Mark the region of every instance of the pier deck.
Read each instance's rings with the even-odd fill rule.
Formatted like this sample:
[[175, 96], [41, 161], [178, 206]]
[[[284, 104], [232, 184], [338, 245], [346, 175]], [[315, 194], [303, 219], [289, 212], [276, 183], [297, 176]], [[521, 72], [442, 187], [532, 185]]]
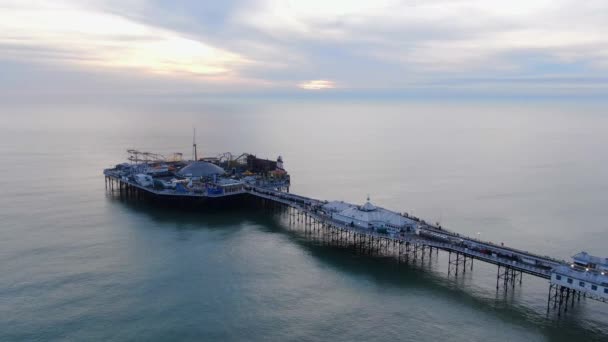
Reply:
[[[590, 278], [587, 274], [579, 274], [575, 272], [563, 272], [570, 270], [574, 265], [563, 260], [481, 240], [462, 235], [428, 223], [418, 218], [407, 216], [408, 220], [415, 222], [415, 229], [396, 233], [379, 232], [374, 229], [363, 228], [337, 220], [323, 208], [329, 202], [266, 187], [246, 184], [229, 193], [214, 194], [210, 193], [183, 193], [170, 189], [160, 190], [144, 186], [112, 172], [104, 172], [106, 179], [106, 187], [112, 189], [116, 186], [121, 191], [142, 193], [160, 198], [167, 197], [192, 198], [224, 198], [236, 195], [249, 195], [287, 211], [291, 221], [296, 220], [304, 225], [305, 229], [323, 230], [342, 244], [351, 244], [354, 248], [396, 256], [399, 261], [412, 259], [423, 258], [426, 252], [443, 251], [449, 253], [448, 273], [466, 272], [467, 262], [472, 271], [473, 259], [497, 265], [496, 288], [500, 289], [501, 281], [505, 291], [521, 282], [524, 274], [530, 275], [550, 280], [550, 292], [548, 306], [553, 303], [561, 309], [562, 302], [567, 301], [576, 293], [606, 302], [608, 298], [608, 277], [603, 273], [597, 275], [603, 282], [592, 286], [598, 294], [579, 288], [575, 288], [566, 283], [557, 285], [555, 281], [555, 271], [560, 270], [561, 274], [565, 274], [577, 280]], [[394, 212], [386, 211], [394, 215], [404, 215]], [[570, 279], [568, 283], [575, 283]]]

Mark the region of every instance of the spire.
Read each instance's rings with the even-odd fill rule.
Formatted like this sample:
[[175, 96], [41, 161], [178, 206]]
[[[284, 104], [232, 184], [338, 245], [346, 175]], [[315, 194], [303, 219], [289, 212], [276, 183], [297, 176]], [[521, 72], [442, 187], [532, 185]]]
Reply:
[[193, 155], [194, 161], [196, 161], [198, 160], [197, 155], [196, 135], [196, 129], [197, 128], [193, 127]]

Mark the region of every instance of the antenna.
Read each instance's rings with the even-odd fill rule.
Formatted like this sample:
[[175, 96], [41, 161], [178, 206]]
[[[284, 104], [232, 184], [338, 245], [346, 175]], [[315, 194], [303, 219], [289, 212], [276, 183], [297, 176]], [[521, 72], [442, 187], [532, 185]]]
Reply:
[[193, 155], [194, 161], [196, 161], [198, 160], [197, 155], [196, 135], [196, 128], [193, 128]]

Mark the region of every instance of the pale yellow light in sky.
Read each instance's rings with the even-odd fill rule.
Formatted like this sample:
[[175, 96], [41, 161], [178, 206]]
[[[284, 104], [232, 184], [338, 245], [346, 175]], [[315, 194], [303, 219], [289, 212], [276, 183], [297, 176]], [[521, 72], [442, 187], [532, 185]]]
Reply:
[[317, 90], [330, 89], [335, 88], [335, 86], [334, 82], [327, 80], [311, 80], [300, 83], [298, 86], [302, 89], [309, 90]]
[[[51, 7], [33, 8], [7, 8], [0, 12], [0, 44], [38, 49], [42, 51], [59, 51], [63, 54], [42, 62], [77, 63], [105, 67], [131, 68], [149, 72], [168, 74], [175, 73], [182, 73], [206, 76], [214, 76], [232, 73], [240, 65], [247, 63], [246, 59], [239, 55], [181, 35], [175, 32], [145, 25], [115, 15], [72, 7], [64, 7], [58, 8]], [[20, 54], [33, 53], [28, 49], [14, 49], [17, 58], [28, 58]]]

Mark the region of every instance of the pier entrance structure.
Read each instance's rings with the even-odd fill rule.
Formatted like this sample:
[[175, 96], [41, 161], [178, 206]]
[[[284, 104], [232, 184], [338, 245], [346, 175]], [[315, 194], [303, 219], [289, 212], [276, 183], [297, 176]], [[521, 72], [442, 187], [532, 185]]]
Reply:
[[[290, 179], [283, 167], [282, 158], [275, 163], [255, 161], [253, 156], [248, 156], [246, 165], [254, 165], [260, 175], [247, 170], [238, 173], [215, 165], [202, 167], [194, 162], [178, 165], [152, 166], [148, 163], [120, 164], [114, 168], [104, 170], [106, 189], [159, 198], [224, 198], [235, 195], [245, 195], [256, 198], [266, 205], [286, 211], [290, 223], [302, 224], [308, 232], [323, 233], [323, 240], [339, 246], [348, 246], [363, 253], [396, 257], [399, 262], [423, 260], [426, 254], [430, 258], [434, 252], [444, 251], [449, 254], [448, 275], [472, 271], [474, 260], [486, 262], [497, 266], [496, 288], [506, 291], [522, 281], [524, 274], [547, 279], [549, 283], [548, 311], [551, 307], [558, 309], [558, 314], [567, 310], [568, 304], [573, 305], [575, 296], [608, 302], [608, 258], [594, 257], [584, 252], [574, 255], [573, 263], [462, 235], [405, 213], [400, 213], [375, 206], [369, 199], [361, 206], [341, 201], [326, 201], [289, 193]], [[168, 179], [165, 174], [170, 168], [183, 170], [183, 179]], [[210, 171], [209, 175], [197, 176], [197, 180], [186, 172], [189, 168], [203, 172]], [[157, 175], [154, 170], [161, 170]]]

